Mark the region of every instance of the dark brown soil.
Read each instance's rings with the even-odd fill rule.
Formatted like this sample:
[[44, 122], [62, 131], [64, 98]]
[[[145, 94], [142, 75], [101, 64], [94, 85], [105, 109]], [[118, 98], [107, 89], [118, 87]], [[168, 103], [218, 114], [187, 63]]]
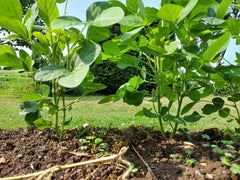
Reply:
[[[90, 142], [84, 144], [77, 139], [74, 131], [79, 131], [79, 129], [73, 129], [68, 131], [64, 137], [64, 141], [60, 142], [53, 131], [49, 129], [41, 131], [33, 127], [30, 127], [24, 130], [20, 128], [10, 131], [4, 130], [0, 130], [0, 177], [12, 177], [42, 171], [57, 165], [63, 165], [86, 161], [113, 154], [117, 154], [122, 147], [127, 146], [129, 147], [128, 151], [124, 154], [123, 159], [133, 163], [138, 170], [137, 172], [129, 174], [129, 179], [154, 179], [146, 165], [147, 163], [157, 179], [184, 180], [193, 179], [231, 179], [235, 180], [240, 179], [240, 175], [235, 175], [230, 169], [230, 167], [221, 163], [219, 154], [212, 151], [211, 144], [216, 144], [215, 140], [229, 139], [229, 137], [224, 137], [220, 131], [216, 129], [209, 129], [202, 133], [192, 132], [192, 143], [182, 134], [178, 134], [176, 138], [171, 140], [161, 140], [160, 132], [142, 126], [138, 127], [132, 126], [127, 129], [121, 130], [117, 129], [89, 128], [87, 132], [80, 137]], [[94, 164], [73, 168], [52, 173], [49, 179], [94, 179], [98, 180], [103, 179], [120, 179], [127, 169], [118, 163], [112, 163], [108, 163]], [[240, 143], [234, 140], [232, 145], [235, 149], [231, 151], [225, 148], [225, 144], [219, 143], [216, 145], [236, 156], [230, 162], [240, 165]], [[98, 144], [94, 142], [96, 140], [87, 139], [86, 136], [93, 136], [94, 134], [95, 138], [103, 138], [103, 143], [107, 143], [107, 148], [101, 149]], [[197, 161], [191, 165], [183, 161], [187, 158], [193, 158]], [[211, 140], [207, 141], [200, 135], [204, 133], [211, 137]], [[133, 146], [144, 160], [146, 164], [141, 160], [134, 150]], [[185, 151], [191, 148], [192, 154], [188, 155]], [[81, 150], [82, 146], [87, 146], [88, 150]]]

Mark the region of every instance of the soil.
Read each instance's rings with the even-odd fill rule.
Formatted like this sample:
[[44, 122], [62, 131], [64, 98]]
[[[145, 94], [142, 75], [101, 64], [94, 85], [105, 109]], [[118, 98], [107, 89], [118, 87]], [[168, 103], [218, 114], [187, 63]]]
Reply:
[[[81, 132], [83, 129], [75, 129], [67, 130], [63, 141], [59, 141], [52, 129], [39, 130], [34, 127], [28, 127], [27, 129], [17, 128], [11, 131], [5, 130], [0, 130], [0, 177], [2, 178], [18, 176], [45, 170], [54, 166], [70, 164], [87, 161], [114, 154], [118, 154], [122, 147], [130, 147], [123, 156], [123, 161], [99, 163], [76, 167], [51, 173], [45, 176], [43, 179], [70, 179], [92, 179], [96, 180], [115, 179], [121, 179], [126, 173], [128, 169], [126, 165], [122, 163], [125, 160], [134, 164], [134, 168], [138, 168], [137, 172], [130, 172], [128, 178], [131, 179], [147, 180], [156, 179], [184, 180], [193, 179], [219, 179], [223, 180], [231, 179], [235, 180], [240, 179], [240, 176], [235, 174], [230, 170], [230, 166], [222, 164], [219, 153], [213, 152], [211, 145], [217, 144], [221, 149], [225, 149], [236, 157], [231, 159], [230, 163], [240, 164], [240, 142], [233, 140], [232, 146], [235, 148], [231, 150], [226, 148], [226, 144], [219, 143], [215, 140], [230, 139], [232, 137], [224, 135], [217, 129], [209, 129], [202, 132], [191, 132], [192, 141], [190, 141], [185, 134], [177, 134], [175, 139], [167, 140], [162, 140], [160, 132], [141, 126], [132, 126], [126, 129], [104, 128], [91, 127], [81, 136], [81, 140], [77, 139], [75, 132]], [[185, 162], [186, 158], [193, 159], [197, 161], [192, 164]], [[201, 134], [208, 134], [211, 139], [207, 140], [202, 138]]]

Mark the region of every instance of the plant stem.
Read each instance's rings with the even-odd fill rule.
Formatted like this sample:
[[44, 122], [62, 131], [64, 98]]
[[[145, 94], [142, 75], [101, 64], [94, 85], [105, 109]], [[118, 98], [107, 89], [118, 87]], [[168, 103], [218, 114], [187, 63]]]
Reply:
[[67, 15], [66, 14], [67, 7], [68, 1], [69, 0], [65, 0], [65, 2], [64, 12], [63, 16]]
[[[238, 118], [236, 118], [238, 124], [240, 124], [240, 114], [239, 110], [235, 101], [233, 101], [234, 105], [233, 107], [235, 108], [238, 116]], [[230, 90], [232, 98], [234, 95], [233, 93], [234, 87], [231, 81], [230, 84]]]
[[[57, 108], [58, 106], [57, 94], [56, 87], [56, 81], [54, 80], [52, 80], [52, 85], [53, 85], [52, 89], [52, 93], [54, 100], [54, 104]], [[58, 109], [55, 113], [54, 118], [54, 128], [57, 135], [58, 136], [59, 136], [58, 127]]]
[[65, 90], [66, 89], [62, 88], [62, 97], [63, 111], [63, 117], [62, 121], [61, 130], [60, 140], [62, 140], [64, 133], [63, 134], [64, 129], [64, 125], [66, 118], [66, 112], [65, 97]]

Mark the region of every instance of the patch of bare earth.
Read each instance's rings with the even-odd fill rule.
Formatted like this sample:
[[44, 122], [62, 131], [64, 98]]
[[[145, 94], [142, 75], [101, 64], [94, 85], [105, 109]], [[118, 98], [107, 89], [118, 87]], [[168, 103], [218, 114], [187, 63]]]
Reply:
[[[125, 162], [131, 162], [139, 170], [135, 173], [129, 172], [128, 179], [168, 179], [172, 180], [176, 179], [180, 180], [197, 179], [231, 179], [235, 180], [240, 179], [240, 176], [233, 173], [228, 166], [221, 163], [219, 154], [213, 152], [210, 144], [214, 144], [213, 140], [229, 139], [216, 129], [211, 129], [204, 132], [210, 136], [211, 140], [207, 141], [202, 138], [201, 133], [191, 132], [192, 142], [189, 142], [185, 135], [178, 134], [175, 139], [169, 140], [162, 140], [159, 131], [153, 131], [152, 129], [140, 126], [133, 126], [123, 130], [110, 128], [110, 129], [97, 128], [91, 127], [81, 138], [88, 136], [93, 135], [97, 138], [102, 138], [104, 143], [107, 143], [107, 148], [102, 149], [94, 141], [84, 144], [77, 139], [75, 133], [76, 129], [68, 130], [64, 136], [64, 140], [60, 142], [53, 131], [54, 130], [48, 129], [41, 131], [33, 127], [30, 127], [24, 130], [20, 128], [10, 131], [4, 130], [0, 130], [0, 177], [3, 178], [24, 175], [41, 171], [48, 169], [52, 167], [94, 160], [116, 154], [118, 154], [122, 147], [130, 147], [122, 157], [122, 161], [109, 161], [70, 168], [47, 174], [42, 178], [57, 179], [57, 180], [64, 179], [92, 179], [97, 180], [104, 179], [120, 179], [127, 174], [128, 168]], [[240, 142], [234, 141], [233, 146], [236, 148], [230, 152], [238, 157], [239, 153]], [[197, 161], [191, 165], [183, 161], [187, 158], [193, 158]], [[234, 158], [231, 163], [240, 164], [240, 159]], [[88, 146], [87, 150], [79, 149], [83, 145]], [[193, 152], [189, 156], [185, 151], [189, 149]]]

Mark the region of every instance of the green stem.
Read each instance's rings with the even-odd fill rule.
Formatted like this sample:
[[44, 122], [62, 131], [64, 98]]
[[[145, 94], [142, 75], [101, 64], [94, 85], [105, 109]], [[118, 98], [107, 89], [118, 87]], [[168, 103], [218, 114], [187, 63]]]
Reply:
[[[233, 106], [236, 110], [238, 117], [237, 119], [236, 117], [236, 119], [239, 125], [240, 123], [240, 114], [239, 110], [235, 101], [233, 102], [234, 104], [234, 106]], [[234, 92], [233, 93], [234, 87], [232, 83], [233, 82], [230, 82], [230, 92], [232, 97], [235, 95], [233, 94]]]
[[64, 125], [66, 118], [66, 112], [65, 97], [65, 90], [66, 89], [62, 88], [62, 97], [63, 111], [63, 118], [61, 127], [61, 131], [60, 140], [62, 140], [64, 133]]
[[[54, 101], [54, 105], [57, 107], [58, 107], [57, 92], [56, 87], [57, 89], [56, 85], [56, 81], [54, 80], [52, 80], [52, 85], [53, 85], [52, 89], [52, 93]], [[57, 135], [58, 137], [59, 135], [58, 129], [59, 131], [58, 126], [58, 109], [55, 113], [54, 118], [54, 128]]]
[[66, 15], [67, 6], [68, 0], [65, 0], [65, 5], [63, 17], [64, 16]]

